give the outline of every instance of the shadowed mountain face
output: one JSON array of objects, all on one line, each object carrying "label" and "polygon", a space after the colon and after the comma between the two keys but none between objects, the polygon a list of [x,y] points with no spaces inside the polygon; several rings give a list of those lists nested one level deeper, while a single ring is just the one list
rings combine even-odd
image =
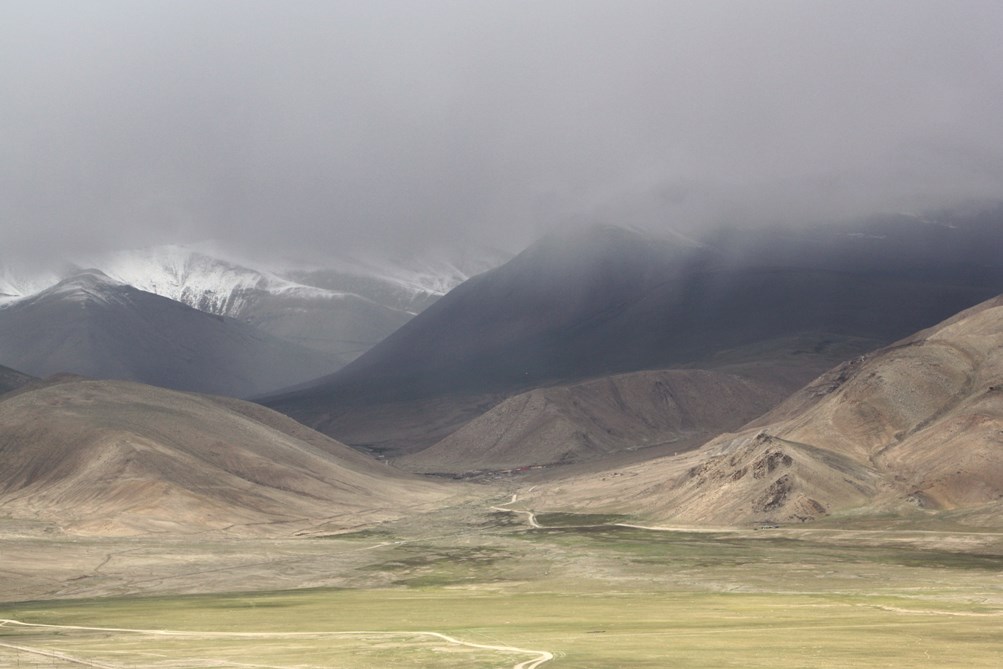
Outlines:
[{"label": "shadowed mountain face", "polygon": [[22,387],[35,380],[33,377],[9,368],[0,366],[0,395]]},{"label": "shadowed mountain face", "polygon": [[[755,350],[785,338],[814,339],[820,347],[851,340],[871,349],[923,328],[1003,290],[1003,264],[985,249],[999,248],[1003,228],[972,216],[952,223],[892,219],[819,232],[774,231],[721,233],[703,243],[657,238],[609,226],[548,237],[499,268],[469,280],[347,367],[304,388],[266,400],[267,404],[352,444],[358,441],[339,427],[351,412],[355,424],[370,412],[386,423],[385,407],[448,397],[461,404],[465,397],[507,396],[529,388],[623,372],[683,366],[715,368],[720,358],[744,349],[755,359]],[[818,369],[813,368],[798,380],[804,384]]]},{"label": "shadowed mountain face", "polygon": [[133,380],[170,388],[239,396],[249,396],[315,377],[321,370],[337,368],[339,361],[332,356],[286,342],[239,321],[198,311],[185,305],[111,280],[100,272],[90,271],[74,276],[34,296],[0,308],[0,362],[41,377],[64,372],[99,378]]},{"label": "shadowed mountain face", "polygon": [[973,522],[999,524],[1003,507],[1003,347],[1003,300],[1002,296],[979,305],[917,335],[833,369],[736,434],[720,436],[689,456],[651,461],[642,468],[627,468],[616,479],[592,477],[553,488],[543,494],[548,503],[557,505],[596,504],[645,512],[658,519],[682,522],[740,523],[758,520],[803,521],[845,511],[954,510]]},{"label": "shadowed mountain face", "polygon": [[72,532],[111,534],[221,530],[240,533],[326,532],[398,516],[404,510],[445,497],[441,485],[411,478],[263,407],[235,400],[187,394],[126,382],[72,380],[50,384],[0,399],[0,505],[12,516],[51,521]]},{"label": "shadowed mountain face", "polygon": [[686,254],[667,242],[657,242],[621,228],[601,227],[579,235],[549,237],[533,246],[502,267],[466,281],[378,346],[379,350],[317,385],[320,392],[350,387],[359,400],[412,399],[458,392],[508,390],[562,377],[555,368],[565,366],[569,355],[560,353],[560,335],[576,329],[585,335],[597,323],[615,316],[610,310],[633,302],[657,284],[679,273]]}]

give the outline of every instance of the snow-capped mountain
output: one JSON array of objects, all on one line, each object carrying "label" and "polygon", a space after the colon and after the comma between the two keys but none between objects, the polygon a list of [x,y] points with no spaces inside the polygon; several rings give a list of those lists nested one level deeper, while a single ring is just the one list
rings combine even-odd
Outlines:
[{"label": "snow-capped mountain", "polygon": [[307,348],[267,334],[252,325],[233,319],[205,313],[175,301],[141,290],[114,279],[98,270],[84,270],[38,293],[12,302],[0,310],[0,364],[40,377],[67,372],[95,378],[132,380],[164,387],[225,395],[250,396],[309,380],[322,369],[333,370],[345,362],[334,355]]},{"label": "snow-capped mountain", "polygon": [[54,273],[25,271],[8,264],[0,263],[0,306],[37,293],[53,285],[59,281],[60,277]]},{"label": "snow-capped mountain", "polygon": [[499,253],[465,257],[455,261],[441,255],[389,260],[372,257],[328,260],[327,267],[308,269],[267,268],[265,263],[232,259],[214,249],[209,252],[182,246],[162,246],[115,253],[89,263],[102,269],[111,277],[138,288],[171,298],[205,312],[242,319],[273,335],[350,360],[363,353],[468,277],[505,261]]},{"label": "snow-capped mountain", "polygon": [[481,248],[474,250],[439,250],[421,255],[382,257],[371,254],[348,258],[332,258],[322,268],[285,270],[282,275],[297,282],[331,290],[360,294],[381,304],[416,315],[454,288],[468,279],[506,263],[513,255],[493,248]]},{"label": "snow-capped mountain", "polygon": [[[196,247],[169,245],[115,252],[73,260],[66,275],[94,267],[115,281],[168,298],[210,314],[235,318],[256,326],[267,333],[350,361],[385,337],[451,289],[473,275],[505,261],[505,255],[495,251],[472,254],[442,254],[389,260],[370,255],[365,258],[340,258],[306,269],[235,258],[209,244]],[[62,275],[18,272],[0,267],[0,306],[27,298],[57,283]]]},{"label": "snow-capped mountain", "polygon": [[238,318],[246,315],[256,294],[282,295],[302,298],[337,299],[346,297],[345,293],[299,284],[269,273],[183,246],[167,245],[112,253],[103,257],[88,260],[87,266],[100,267],[108,276],[137,288],[181,302],[205,312]]}]

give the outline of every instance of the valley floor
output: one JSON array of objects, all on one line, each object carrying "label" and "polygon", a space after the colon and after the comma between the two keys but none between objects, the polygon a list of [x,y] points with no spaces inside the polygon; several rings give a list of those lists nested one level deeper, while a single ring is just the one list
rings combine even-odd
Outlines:
[{"label": "valley floor", "polygon": [[892,519],[842,520],[808,526],[692,532],[642,529],[620,516],[530,513],[508,494],[486,488],[483,500],[349,534],[295,539],[231,539],[213,536],[161,538],[91,538],[66,536],[43,526],[0,519],[0,667],[236,667],[307,668],[459,667],[519,669],[649,667],[999,667],[1003,650],[1003,534],[932,521],[922,524]]}]

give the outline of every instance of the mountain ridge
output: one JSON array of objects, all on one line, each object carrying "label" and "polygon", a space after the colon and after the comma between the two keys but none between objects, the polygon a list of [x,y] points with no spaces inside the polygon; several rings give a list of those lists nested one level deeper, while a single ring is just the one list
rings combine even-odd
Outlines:
[{"label": "mountain ridge", "polygon": [[337,358],[273,337],[239,321],[198,311],[181,303],[117,282],[98,270],[88,270],[63,280],[39,293],[0,308],[0,363],[39,377],[67,372],[89,377],[133,380],[179,389],[248,396],[310,378],[320,369],[334,369],[342,363]]},{"label": "mountain ridge", "polygon": [[504,257],[501,253],[484,251],[484,255],[461,256],[455,261],[437,257],[400,258],[395,260],[331,258],[327,263],[331,268],[303,267],[291,269],[281,264],[242,260],[219,250],[218,245],[209,243],[195,246],[167,245],[98,254],[71,262],[61,277],[53,272],[16,273],[8,266],[0,267],[0,305],[16,303],[88,268],[96,268],[117,281],[182,303],[207,313],[235,318],[258,327],[267,333],[348,361],[367,350],[472,273],[489,267]]}]

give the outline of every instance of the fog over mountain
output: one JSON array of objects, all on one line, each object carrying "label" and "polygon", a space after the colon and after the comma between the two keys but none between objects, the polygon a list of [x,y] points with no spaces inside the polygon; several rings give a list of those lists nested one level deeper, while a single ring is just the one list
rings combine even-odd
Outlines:
[{"label": "fog over mountain", "polygon": [[794,390],[831,365],[905,336],[1003,291],[1003,267],[996,251],[1003,246],[1003,207],[939,220],[899,216],[826,231],[735,231],[705,238],[705,242],[658,236],[615,226],[598,226],[546,236],[502,266],[466,281],[357,359],[331,375],[264,399],[264,403],[348,444],[397,456],[435,443],[508,396],[535,388],[628,372],[671,368],[734,369]]},{"label": "fog over mountain", "polygon": [[917,211],[998,196],[1003,174],[1003,76],[1003,6],[994,2],[949,3],[920,0],[754,3],[566,0],[463,3],[441,1],[299,2],[159,0],[74,3],[10,0],[0,5],[0,136],[0,219],[3,255],[35,264],[68,254],[218,238],[259,254],[303,259],[370,247],[406,249],[455,241],[501,245],[514,252],[557,224],[600,221],[659,229],[667,223],[688,232],[716,224],[813,223],[878,212]]}]

